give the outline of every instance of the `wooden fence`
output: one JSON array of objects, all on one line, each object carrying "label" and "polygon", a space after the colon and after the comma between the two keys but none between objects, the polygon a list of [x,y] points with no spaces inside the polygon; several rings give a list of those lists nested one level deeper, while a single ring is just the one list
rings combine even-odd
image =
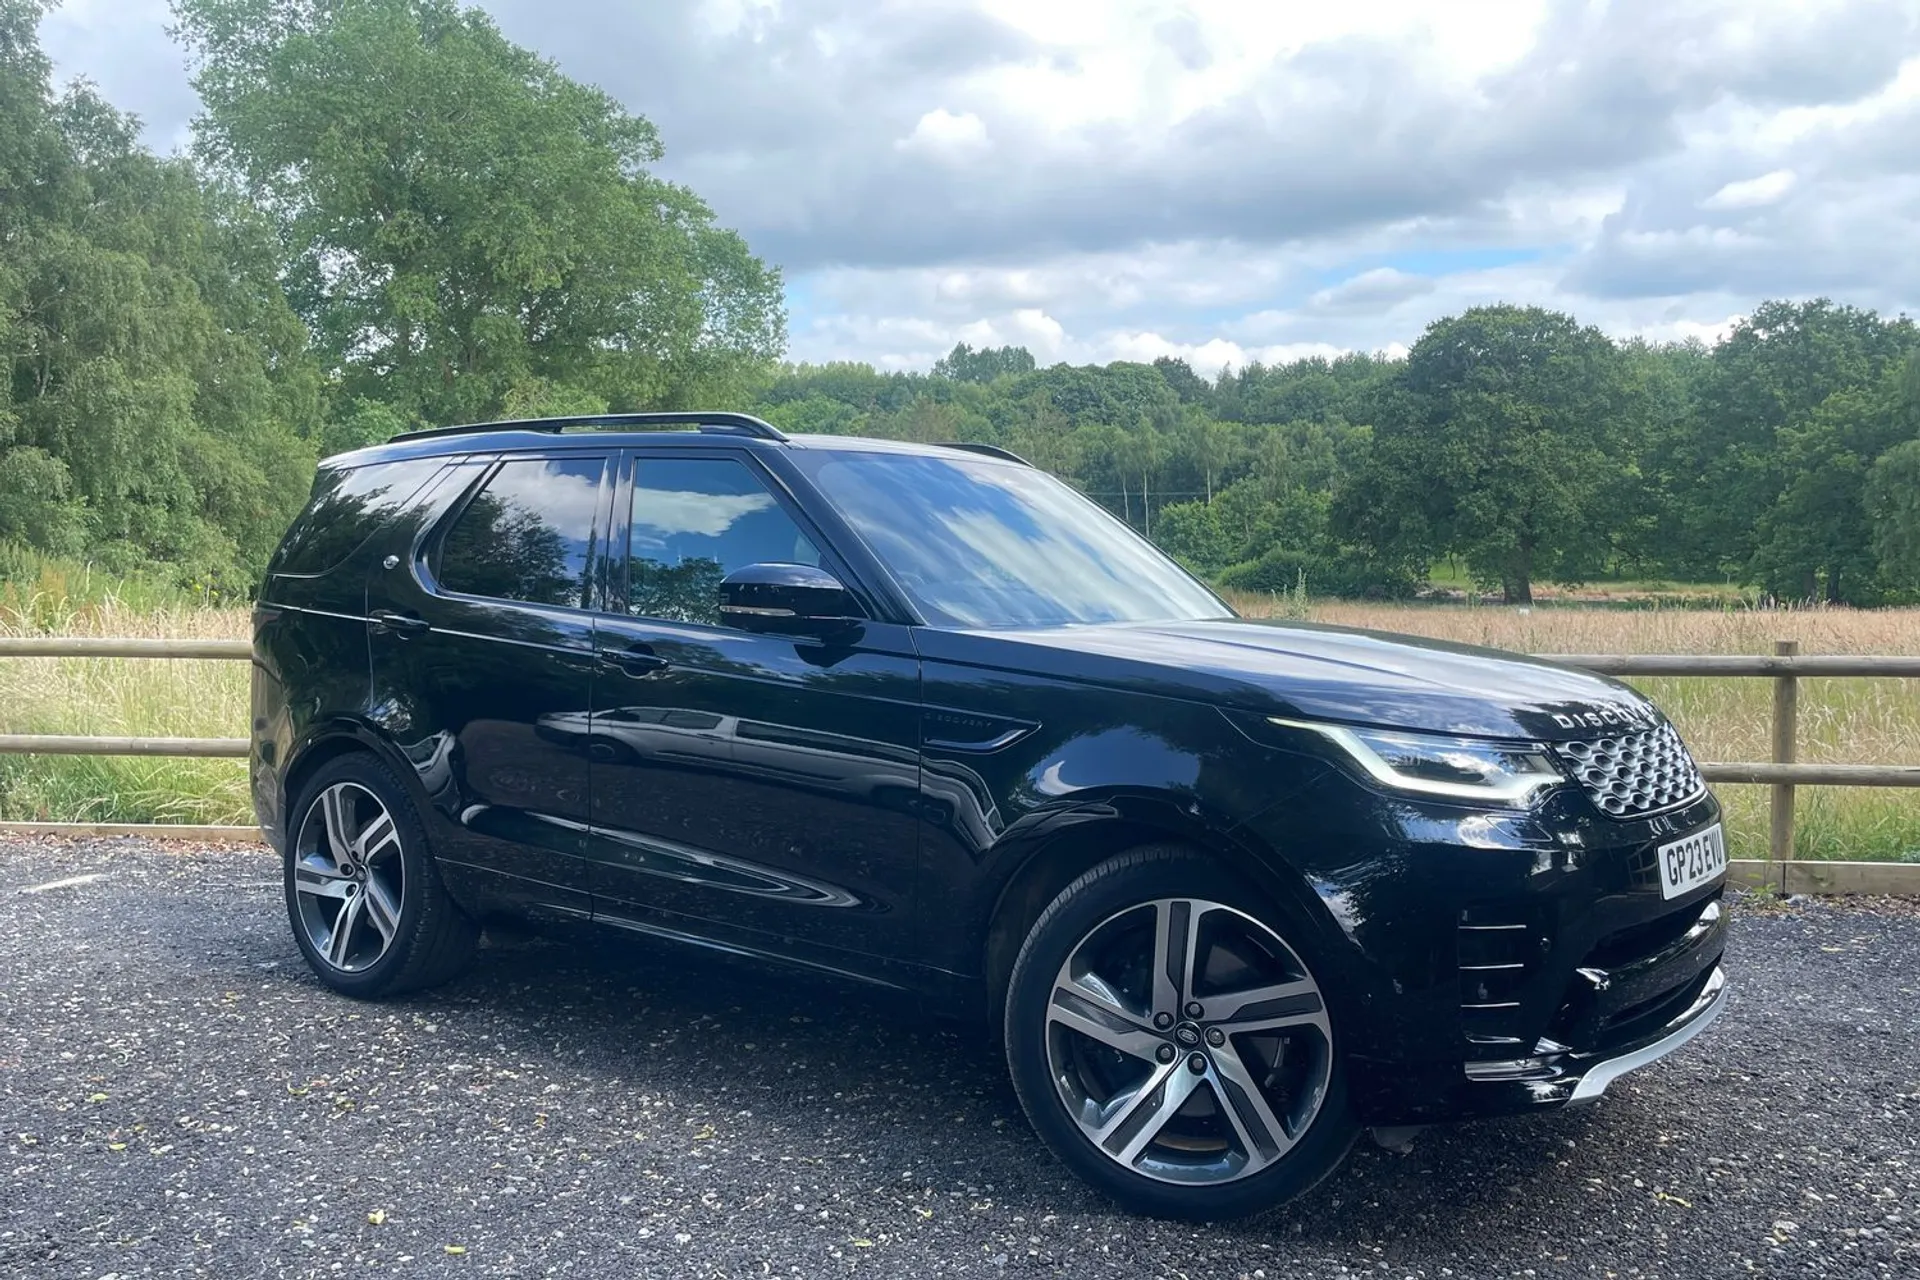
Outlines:
[{"label": "wooden fence", "polygon": [[[1802,655],[1795,640],[1780,640],[1773,655],[1681,655],[1543,654],[1549,660],[1612,676],[1700,676],[1771,679],[1774,685],[1771,760],[1763,762],[1702,762],[1701,770],[1709,782],[1770,786],[1769,858],[1735,863],[1736,877],[1787,892],[1851,892],[1920,894],[1920,864],[1797,862],[1792,859],[1796,786],[1920,787],[1920,765],[1805,764],[1797,762],[1798,683],[1801,678],[1920,678],[1920,656]],[[246,641],[0,636],[0,657],[116,657],[250,661],[251,647]],[[247,739],[77,736],[0,734],[0,753],[73,754],[246,758],[250,745]],[[0,823],[0,833],[85,833],[259,839],[256,829],[133,824]]]}]

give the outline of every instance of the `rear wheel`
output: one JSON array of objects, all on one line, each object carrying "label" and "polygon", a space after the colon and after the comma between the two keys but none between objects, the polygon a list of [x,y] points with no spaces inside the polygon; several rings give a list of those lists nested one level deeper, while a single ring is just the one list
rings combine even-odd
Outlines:
[{"label": "rear wheel", "polygon": [[1201,1220],[1241,1216],[1270,1208],[1308,1189],[1340,1163],[1358,1133],[1347,1109],[1331,1011],[1324,991],[1272,906],[1209,859],[1181,847],[1136,849],[1093,870],[1063,890],[1035,924],[1013,969],[1004,1034],[1013,1078],[1025,1110],[1045,1142],[1077,1173],[1127,1207],[1159,1215]]},{"label": "rear wheel", "polygon": [[423,828],[406,793],[377,760],[358,753],[327,764],[307,784],[295,809],[283,865],[286,906],[297,944],[317,976],[338,991],[360,997],[386,996],[435,985],[454,977],[472,958],[480,930],[450,899],[432,862]]}]

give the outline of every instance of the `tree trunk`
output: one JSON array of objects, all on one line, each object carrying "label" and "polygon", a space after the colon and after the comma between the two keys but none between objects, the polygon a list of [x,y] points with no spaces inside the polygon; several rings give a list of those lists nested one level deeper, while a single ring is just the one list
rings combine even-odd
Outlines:
[{"label": "tree trunk", "polygon": [[1502,577],[1504,601],[1510,605],[1531,605],[1533,601],[1531,587],[1532,546],[1524,540],[1509,561]]}]

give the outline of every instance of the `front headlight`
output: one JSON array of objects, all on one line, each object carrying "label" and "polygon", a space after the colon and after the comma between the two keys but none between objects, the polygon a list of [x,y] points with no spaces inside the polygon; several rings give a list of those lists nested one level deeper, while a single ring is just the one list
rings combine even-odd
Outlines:
[{"label": "front headlight", "polygon": [[1536,744],[1497,743],[1461,738],[1359,728],[1268,717],[1276,726],[1313,732],[1340,749],[1373,780],[1392,790],[1442,798],[1525,807],[1540,792],[1566,781],[1543,747]]}]

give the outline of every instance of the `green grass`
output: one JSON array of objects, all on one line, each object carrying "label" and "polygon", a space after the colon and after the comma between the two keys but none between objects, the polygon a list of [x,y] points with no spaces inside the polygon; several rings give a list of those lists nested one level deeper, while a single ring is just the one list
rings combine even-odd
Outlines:
[{"label": "green grass", "polygon": [[[1803,762],[1920,763],[1920,681],[1889,679],[1809,679],[1800,681],[1797,756]],[[1796,789],[1795,859],[1920,862],[1920,789],[1803,787]],[[1630,681],[1665,709],[1701,759],[1724,761],[1765,761],[1770,757],[1773,684],[1767,679],[1714,679],[1690,677]],[[1721,783],[1715,789],[1727,811],[1731,857],[1767,857],[1770,787]]]},{"label": "green grass", "polygon": [[[0,733],[123,736],[246,737],[249,666],[243,662],[195,660],[0,658]],[[0,753],[0,820],[222,824],[252,822],[243,761],[132,757],[19,755]],[[248,624],[245,611],[198,606],[191,595],[144,583],[120,583],[56,562],[31,562],[0,552],[0,564],[16,575],[0,583],[0,635],[243,637]]]}]

